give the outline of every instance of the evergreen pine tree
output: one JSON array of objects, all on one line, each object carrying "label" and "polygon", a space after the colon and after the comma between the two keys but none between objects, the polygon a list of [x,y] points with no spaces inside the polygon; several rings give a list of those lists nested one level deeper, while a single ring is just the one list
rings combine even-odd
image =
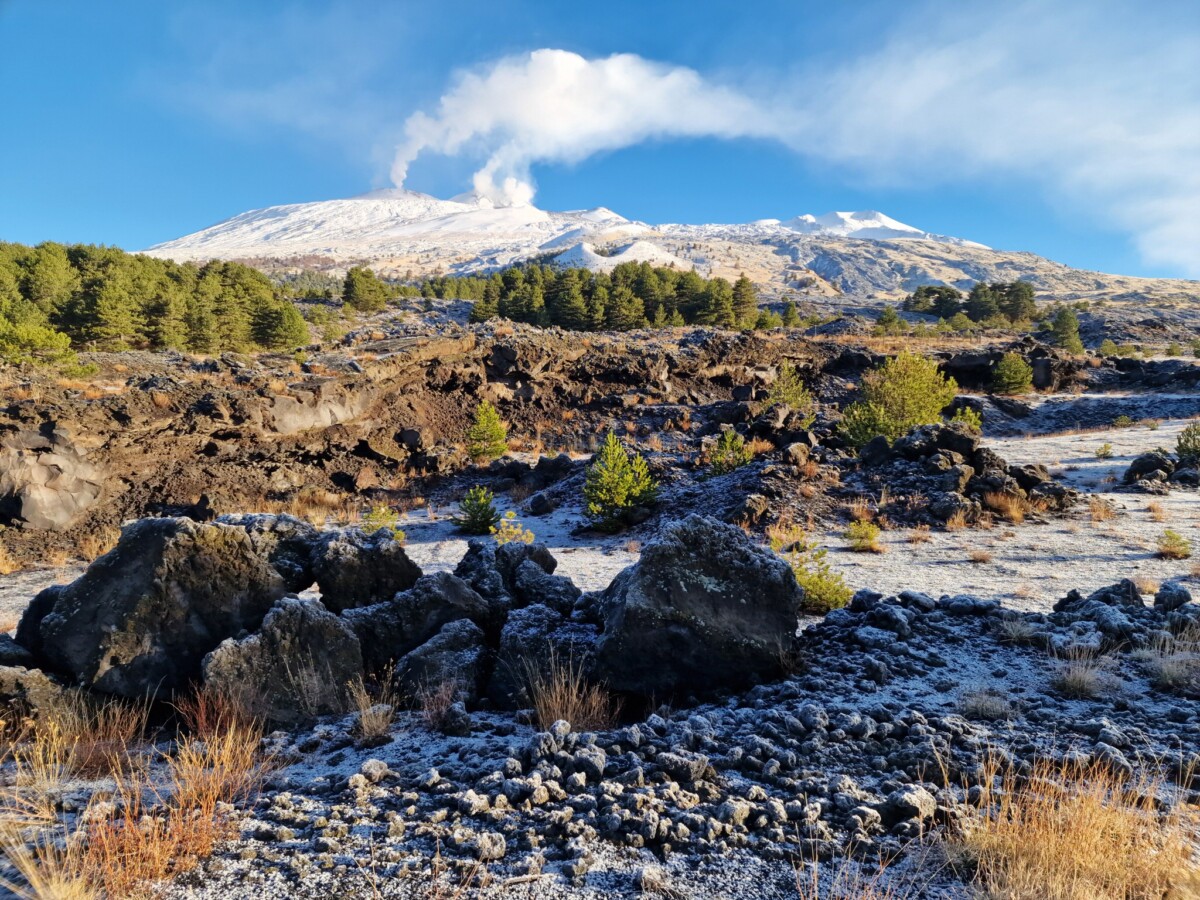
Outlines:
[{"label": "evergreen pine tree", "polygon": [[503,456],[507,449],[507,430],[494,407],[486,400],[482,400],[476,410],[473,421],[467,432],[467,454],[473,460],[492,460]]},{"label": "evergreen pine tree", "polygon": [[469,319],[472,322],[483,322],[496,317],[499,313],[499,304],[500,292],[498,284],[492,280],[488,280],[484,287],[482,297],[473,303]]},{"label": "evergreen pine tree", "polygon": [[1057,345],[1071,353],[1083,353],[1084,349],[1079,334],[1079,321],[1071,307],[1061,306],[1053,319],[1052,329]]},{"label": "evergreen pine tree", "polygon": [[799,326],[800,322],[800,318],[794,302],[789,299],[784,304],[782,316],[782,323],[785,328],[794,328]]},{"label": "evergreen pine tree", "polygon": [[758,301],[757,292],[753,284],[745,275],[741,274],[733,286],[733,306],[736,325],[747,327],[755,322],[757,315],[757,305]]},{"label": "evergreen pine tree", "polygon": [[387,304],[387,292],[385,286],[369,268],[353,267],[348,270],[343,283],[343,302],[359,312],[371,313],[383,310]]},{"label": "evergreen pine tree", "polygon": [[1000,312],[996,294],[992,287],[981,282],[975,285],[970,292],[966,305],[966,314],[973,322],[982,322],[995,316]]}]

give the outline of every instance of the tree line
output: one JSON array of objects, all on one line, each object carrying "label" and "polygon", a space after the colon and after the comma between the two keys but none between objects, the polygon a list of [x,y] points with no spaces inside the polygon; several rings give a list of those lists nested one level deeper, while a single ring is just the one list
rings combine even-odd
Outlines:
[{"label": "tree line", "polygon": [[616,265],[610,273],[538,263],[521,264],[486,276],[442,276],[423,280],[420,286],[421,296],[473,300],[471,321],[480,322],[498,317],[543,326],[552,325],[574,330],[624,330],[697,324],[728,328],[766,328],[799,323],[794,304],[785,304],[784,316],[759,309],[757,289],[745,275],[732,282],[720,277],[706,279],[695,272],[631,262]]},{"label": "tree line", "polygon": [[29,360],[59,361],[74,349],[173,349],[206,352],[290,349],[310,342],[307,326],[300,312],[261,272],[239,263],[212,261],[201,266],[127,253],[113,247],[46,242],[33,247],[14,243],[0,243],[0,357],[13,363]]}]

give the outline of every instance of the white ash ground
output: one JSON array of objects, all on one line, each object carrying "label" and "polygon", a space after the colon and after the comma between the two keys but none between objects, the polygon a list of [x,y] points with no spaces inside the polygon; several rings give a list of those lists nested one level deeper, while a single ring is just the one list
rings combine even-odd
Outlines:
[{"label": "white ash ground", "polygon": [[[887,552],[881,554],[853,553],[838,531],[824,535],[831,565],[854,587],[867,587],[887,594],[913,588],[933,595],[965,593],[999,599],[1012,608],[1043,611],[1074,587],[1086,593],[1123,578],[1144,579],[1154,583],[1183,578],[1193,580],[1190,560],[1159,560],[1154,553],[1158,538],[1167,527],[1189,539],[1200,555],[1200,492],[1178,487],[1163,497],[1114,490],[1133,457],[1159,447],[1173,449],[1180,432],[1191,420],[1165,420],[1154,429],[1146,425],[1103,430],[1013,438],[985,438],[983,443],[1014,465],[1042,463],[1057,477],[1086,493],[1111,502],[1118,515],[1107,522],[1093,523],[1085,501],[1068,516],[1013,525],[999,520],[992,529],[968,528],[957,531],[930,530],[926,543],[910,543],[910,530],[884,531],[881,542]],[[1114,456],[1107,459],[1096,458],[1096,450],[1106,443],[1112,444]],[[987,551],[993,558],[988,562],[972,562],[972,551]],[[1148,510],[1152,503],[1162,509],[1157,515]]]}]

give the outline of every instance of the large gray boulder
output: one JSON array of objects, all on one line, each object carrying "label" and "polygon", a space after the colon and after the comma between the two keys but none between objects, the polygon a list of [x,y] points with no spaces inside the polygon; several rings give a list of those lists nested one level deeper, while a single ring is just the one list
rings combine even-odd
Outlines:
[{"label": "large gray boulder", "polygon": [[374,671],[396,661],[434,636],[448,623],[465,618],[485,627],[491,619],[491,611],[486,601],[463,580],[449,573],[441,572],[423,576],[408,590],[400,592],[386,601],[369,606],[346,610],[342,615],[360,638],[367,668]]},{"label": "large gray boulder", "polygon": [[347,685],[364,674],[360,642],[349,625],[315,599],[286,597],[271,609],[258,632],[241,640],[227,639],[203,659],[203,677],[207,688],[236,698],[254,713],[276,724],[295,725],[317,716],[342,712],[346,709]]},{"label": "large gray boulder", "polygon": [[316,579],[313,573],[313,557],[315,549],[321,542],[321,533],[312,524],[289,515],[257,514],[231,514],[218,517],[216,522],[241,528],[246,532],[254,549],[278,571],[290,591],[299,592],[313,585]]},{"label": "large gray boulder", "polygon": [[53,423],[44,423],[40,428],[0,434],[0,516],[27,528],[59,531],[67,529],[101,498],[104,471],[87,459],[85,453],[76,445],[67,429]]},{"label": "large gray boulder", "polygon": [[313,552],[312,573],[321,593],[322,602],[328,609],[337,612],[390,600],[396,593],[411,588],[422,575],[421,569],[408,558],[401,543],[390,529],[382,528],[368,534],[357,527],[323,534]]},{"label": "large gray boulder", "polygon": [[794,640],[803,593],[786,561],[757,545],[737,527],[694,515],[666,526],[658,539],[644,549],[640,561],[621,572],[599,599],[604,628],[597,649],[595,673],[613,689],[663,697],[676,692],[692,692],[735,687],[781,674],[784,651]]},{"label": "large gray boulder", "polygon": [[434,690],[447,683],[454,684],[455,699],[472,703],[478,696],[486,662],[487,652],[484,630],[468,619],[460,619],[449,623],[430,639],[404,656],[397,665],[394,674],[394,685],[402,696],[417,697],[424,691]]},{"label": "large gray boulder", "polygon": [[197,523],[188,519],[163,518],[138,520],[125,527],[115,548],[92,563],[81,577],[71,584],[42,593],[31,605],[17,631],[22,643],[41,657],[48,668],[70,675],[75,681],[104,692],[131,697],[168,694],[198,674],[203,656],[226,638],[257,628],[273,603],[287,592],[281,576],[257,553],[244,529],[226,525]]}]

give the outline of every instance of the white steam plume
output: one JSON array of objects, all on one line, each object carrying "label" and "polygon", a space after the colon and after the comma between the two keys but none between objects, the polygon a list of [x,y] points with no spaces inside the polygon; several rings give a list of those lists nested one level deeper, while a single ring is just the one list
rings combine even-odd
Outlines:
[{"label": "white steam plume", "polygon": [[543,49],[522,56],[503,59],[484,71],[466,74],[441,99],[435,116],[417,112],[405,122],[405,141],[398,147],[391,174],[396,185],[403,185],[410,164],[424,151],[450,155],[483,147],[489,158],[473,177],[475,192],[498,205],[528,204],[535,192],[529,168],[536,162],[578,162],[598,152],[631,146],[651,139],[671,137],[777,137],[779,125],[762,106],[734,90],[708,83],[692,69],[662,65],[627,53],[591,60],[569,51]]}]

